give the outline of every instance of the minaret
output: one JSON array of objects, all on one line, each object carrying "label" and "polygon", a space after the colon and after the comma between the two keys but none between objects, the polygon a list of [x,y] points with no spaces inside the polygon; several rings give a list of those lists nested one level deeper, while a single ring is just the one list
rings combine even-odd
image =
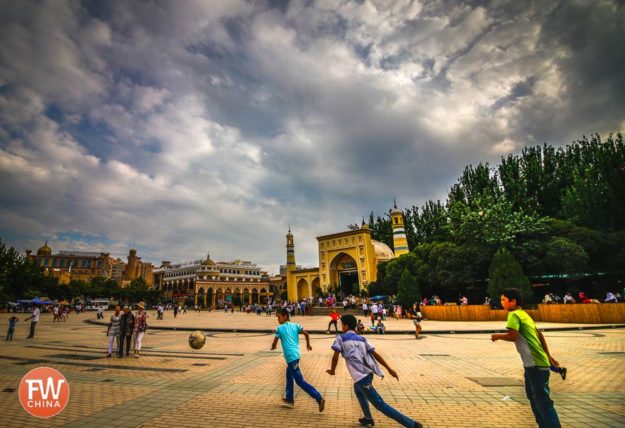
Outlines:
[{"label": "minaret", "polygon": [[393,241],[394,251],[395,257],[398,257],[409,252],[408,244],[406,234],[405,235],[404,219],[402,211],[397,208],[396,200],[394,203],[394,207],[391,211],[391,216],[393,235]]},{"label": "minaret", "polygon": [[286,236],[287,244],[286,242],[287,254],[286,274],[287,278],[287,298],[292,301],[297,301],[297,292],[296,287],[295,280],[292,275],[292,271],[296,270],[295,254],[294,245],[294,239],[289,226],[288,232]]}]

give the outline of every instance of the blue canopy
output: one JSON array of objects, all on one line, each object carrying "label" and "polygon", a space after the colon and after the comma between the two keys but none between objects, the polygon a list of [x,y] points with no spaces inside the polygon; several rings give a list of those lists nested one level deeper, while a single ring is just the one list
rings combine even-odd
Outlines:
[{"label": "blue canopy", "polygon": [[16,301],[19,303],[40,304],[46,305],[55,304],[54,302],[47,300],[41,300],[40,298],[36,297],[30,300],[20,300]]},{"label": "blue canopy", "polygon": [[385,300],[389,297],[386,295],[377,295],[372,297],[368,300],[375,300],[373,301],[381,300]]}]

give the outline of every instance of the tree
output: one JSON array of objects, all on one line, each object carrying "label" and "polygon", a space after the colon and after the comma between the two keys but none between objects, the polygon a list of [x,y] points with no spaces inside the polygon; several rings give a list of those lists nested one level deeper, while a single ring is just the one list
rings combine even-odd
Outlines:
[{"label": "tree", "polygon": [[555,237],[550,240],[547,245],[544,261],[544,270],[552,274],[571,274],[584,272],[588,265],[588,255],[583,247],[565,238]]},{"label": "tree", "polygon": [[404,268],[399,280],[398,286],[397,299],[400,304],[404,306],[410,306],[421,299],[421,295],[418,282],[416,276],[410,273],[410,271],[406,268]]},{"label": "tree", "polygon": [[493,302],[497,302],[504,289],[509,288],[516,288],[520,290],[524,301],[529,302],[533,295],[528,278],[524,274],[521,266],[511,253],[505,247],[501,247],[497,252],[494,257],[489,270],[489,280],[487,290]]}]

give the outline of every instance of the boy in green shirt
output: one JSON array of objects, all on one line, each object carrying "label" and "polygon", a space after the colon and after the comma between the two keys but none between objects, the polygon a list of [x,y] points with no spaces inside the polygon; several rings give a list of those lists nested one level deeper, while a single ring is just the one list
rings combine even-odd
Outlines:
[{"label": "boy in green shirt", "polygon": [[533,320],[521,307],[522,303],[521,294],[518,289],[508,288],[503,291],[501,298],[502,307],[508,311],[507,326],[508,332],[503,334],[494,334],[490,337],[492,341],[502,340],[514,342],[523,362],[525,369],[525,390],[537,423],[541,428],[561,427],[558,415],[550,396],[549,384],[550,366],[558,367],[559,363],[550,355],[544,336],[537,328]]}]

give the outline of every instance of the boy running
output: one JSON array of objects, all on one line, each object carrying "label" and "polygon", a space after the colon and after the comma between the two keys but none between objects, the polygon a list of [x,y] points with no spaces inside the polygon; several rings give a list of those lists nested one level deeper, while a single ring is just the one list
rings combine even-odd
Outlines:
[{"label": "boy running", "polygon": [[335,370],[338,362],[339,354],[343,355],[349,372],[354,381],[354,390],[364,415],[359,421],[361,425],[369,427],[375,425],[368,402],[372,403],[377,410],[405,427],[422,428],[421,424],[404,415],[386,403],[372,385],[373,374],[384,378],[384,374],[376,362],[384,366],[390,374],[398,380],[398,375],[363,337],[356,334],[357,320],[353,315],[343,315],[341,319],[343,335],[338,335],[331,347],[334,351],[331,368],[326,372],[330,375],[335,375]]},{"label": "boy running", "polygon": [[502,340],[514,342],[522,360],[525,370],[525,390],[537,423],[542,428],[561,427],[559,417],[550,396],[549,386],[550,366],[559,367],[559,363],[550,355],[544,336],[537,328],[531,317],[521,308],[522,303],[521,292],[517,289],[509,288],[502,291],[501,304],[508,313],[506,328],[509,332],[502,334],[494,334],[490,337],[492,341]]},{"label": "boy running", "polygon": [[286,309],[282,308],[277,310],[277,317],[280,324],[276,330],[275,337],[270,350],[275,350],[279,339],[280,339],[285,359],[287,364],[286,375],[286,393],[282,400],[287,406],[294,407],[294,382],[308,394],[317,401],[319,408],[319,412],[323,412],[325,405],[325,400],[316,389],[305,381],[299,367],[300,354],[299,345],[299,333],[305,335],[308,351],[312,350],[309,338],[309,333],[303,329],[301,325],[289,322],[289,313]]}]

